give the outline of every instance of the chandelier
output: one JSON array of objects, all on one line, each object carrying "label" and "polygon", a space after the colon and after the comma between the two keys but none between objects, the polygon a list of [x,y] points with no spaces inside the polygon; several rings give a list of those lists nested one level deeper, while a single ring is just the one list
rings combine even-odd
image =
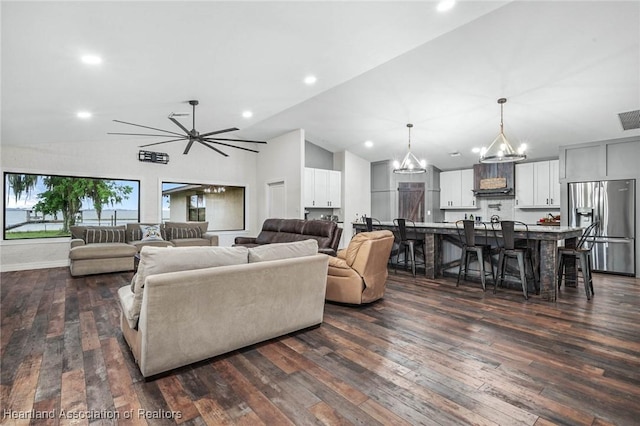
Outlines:
[{"label": "chandelier", "polygon": [[414,125],[410,123],[406,125],[408,129],[409,134],[408,145],[408,151],[404,158],[402,162],[394,161],[394,168],[393,172],[399,174],[411,174],[426,173],[426,160],[418,160],[416,156],[411,152],[411,129]]},{"label": "chandelier", "polygon": [[223,186],[217,186],[213,185],[215,186],[209,186],[205,187],[203,191],[208,194],[220,194],[226,192],[226,188]]},{"label": "chandelier", "polygon": [[507,102],[507,98],[501,98],[496,101],[500,106],[501,117],[500,124],[500,133],[488,147],[482,147],[480,154],[480,163],[490,163],[513,162],[521,161],[526,159],[525,150],[527,145],[521,144],[517,151],[512,147],[504,134],[503,113],[503,105]]}]

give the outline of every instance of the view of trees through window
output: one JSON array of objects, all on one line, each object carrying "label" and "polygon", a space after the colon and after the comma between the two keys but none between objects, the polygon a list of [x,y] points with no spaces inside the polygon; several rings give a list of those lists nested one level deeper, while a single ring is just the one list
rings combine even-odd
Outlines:
[{"label": "view of trees through window", "polygon": [[40,238],[70,236],[69,227],[75,225],[119,225],[139,221],[139,181],[82,177],[11,173],[4,173],[4,239]]}]

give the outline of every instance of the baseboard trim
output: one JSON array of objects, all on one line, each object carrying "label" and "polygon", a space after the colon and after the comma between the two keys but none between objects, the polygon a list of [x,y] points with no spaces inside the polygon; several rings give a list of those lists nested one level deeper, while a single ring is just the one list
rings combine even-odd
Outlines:
[{"label": "baseboard trim", "polygon": [[56,260],[58,261],[38,262],[24,263],[4,265],[0,265],[0,272],[6,272],[27,270],[38,269],[55,268],[60,267],[69,267],[69,260]]}]

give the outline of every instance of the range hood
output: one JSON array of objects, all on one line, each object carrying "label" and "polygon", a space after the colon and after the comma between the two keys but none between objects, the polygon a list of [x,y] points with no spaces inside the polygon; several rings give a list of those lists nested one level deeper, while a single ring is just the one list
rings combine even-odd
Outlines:
[{"label": "range hood", "polygon": [[507,163],[486,163],[474,165],[474,194],[478,197],[515,197],[515,163],[509,162]]}]

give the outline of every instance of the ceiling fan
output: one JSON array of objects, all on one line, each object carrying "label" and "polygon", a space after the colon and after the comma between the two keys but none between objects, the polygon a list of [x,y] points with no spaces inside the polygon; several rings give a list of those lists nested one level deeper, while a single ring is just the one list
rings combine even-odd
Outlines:
[{"label": "ceiling fan", "polygon": [[178,121],[175,117],[185,116],[189,114],[179,114],[171,113],[168,117],[173,123],[177,125],[184,134],[177,132],[136,124],[118,120],[112,120],[115,122],[158,131],[167,133],[166,134],[116,133],[107,133],[114,135],[145,136],[152,137],[171,138],[171,139],[139,146],[144,147],[179,141],[188,141],[183,154],[188,154],[194,143],[197,142],[213,150],[228,158],[228,154],[211,145],[216,144],[232,148],[258,153],[259,151],[239,146],[229,144],[221,141],[234,142],[244,142],[266,144],[266,141],[261,141],[241,139],[218,138],[213,136],[220,134],[240,130],[235,127],[203,133],[199,133],[195,128],[195,107],[199,104],[199,100],[189,100],[188,102],[192,107],[193,111],[192,116],[193,119],[192,130],[188,130],[183,124]]}]

